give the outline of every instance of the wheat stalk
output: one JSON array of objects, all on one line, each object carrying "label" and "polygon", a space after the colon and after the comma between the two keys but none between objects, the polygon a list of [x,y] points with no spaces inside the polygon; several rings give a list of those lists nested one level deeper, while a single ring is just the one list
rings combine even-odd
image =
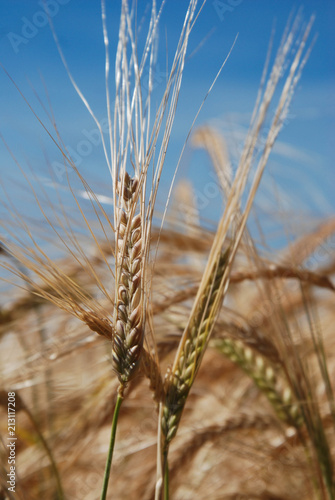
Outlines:
[{"label": "wheat stalk", "polygon": [[[94,295],[90,296],[63,270],[57,266],[38,243],[31,229],[8,199],[9,213],[28,236],[32,246],[23,245],[10,226],[7,232],[17,244],[10,244],[10,253],[33,272],[33,276],[26,278],[10,265],[5,264],[6,269],[28,281],[36,293],[51,301],[86,323],[90,329],[112,340],[112,362],[120,383],[113,422],[109,453],[107,460],[102,497],[106,497],[118,415],[125,387],[134,376],[139,365],[144,344],[145,313],[148,303],[150,283],[146,275],[148,268],[152,221],[157,193],[176,110],[185,62],[188,40],[196,18],[197,0],[189,1],[176,50],[153,122],[151,115],[151,98],[154,85],[154,70],[158,25],[163,5],[158,12],[153,0],[147,33],[141,57],[137,46],[136,19],[135,5],[130,8],[127,0],[122,0],[119,34],[115,62],[115,98],[113,110],[110,95],[109,68],[109,44],[105,1],[102,0],[102,18],[105,50],[105,78],[109,133],[107,142],[98,120],[71,73],[50,20],[55,41],[61,58],[73,86],[99,129],[106,162],[112,178],[113,223],[101,205],[98,195],[92,191],[74,165],[54,124],[56,139],[47,129],[17,87],[28,106],[63,156],[65,166],[75,172],[83,185],[85,198],[90,201],[100,227],[108,244],[111,232],[115,233],[115,273],[110,265],[96,235],[79,203],[78,196],[72,187],[67,171],[68,187],[88,231],[115,281],[115,301],[109,288],[105,288],[89,258],[74,234],[65,208],[61,206],[63,221],[53,206],[49,203],[57,224],[50,218],[27,176],[25,176],[44,219],[52,228],[64,246],[84,270],[88,270],[108,302],[106,310]],[[15,162],[24,175],[19,163],[10,151]],[[112,320],[109,315],[111,305],[114,312]]]},{"label": "wheat stalk", "polygon": [[[313,20],[311,20],[301,38],[281,94],[273,121],[262,151],[244,209],[240,216],[240,205],[255,154],[255,150],[258,138],[279,81],[282,67],[293,43],[298,18],[296,20],[291,32],[285,34],[280,47],[260,105],[257,101],[251,128],[247,137],[238,169],[227,200],[226,207],[218,226],[206,268],[191,312],[190,319],[182,337],[171,372],[167,377],[166,398],[163,405],[161,422],[162,440],[161,448],[164,479],[157,477],[156,499],[160,496],[160,484],[164,483],[164,500],[169,498],[168,481],[168,454],[170,442],[176,434],[184,406],[209,340],[211,332],[224,296],[229,284],[231,268],[246,225],[247,219],[271,150],[278,135],[287,112],[296,86],[309,53],[303,57],[303,53]],[[230,230],[233,235],[229,249],[224,254],[222,248]],[[209,307],[204,309],[201,305],[207,300]]]}]

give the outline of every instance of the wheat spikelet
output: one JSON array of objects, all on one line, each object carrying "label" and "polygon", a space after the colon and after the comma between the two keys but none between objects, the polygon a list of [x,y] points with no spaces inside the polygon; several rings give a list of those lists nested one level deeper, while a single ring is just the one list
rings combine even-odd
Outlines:
[{"label": "wheat spikelet", "polygon": [[240,340],[227,339],[213,340],[213,345],[233,362],[239,365],[246,374],[254,381],[257,386],[266,396],[272,405],[278,417],[286,423],[295,427],[301,427],[303,419],[299,406],[293,401],[293,396],[291,388],[281,380],[282,384],[279,384],[277,376],[272,366],[264,357],[259,354],[254,353],[250,347],[246,347]]},{"label": "wheat spikelet", "polygon": [[219,253],[219,260],[214,265],[207,284],[190,320],[184,335],[185,340],[176,358],[176,365],[168,378],[166,390],[167,395],[163,410],[162,421],[162,431],[165,438],[164,447],[168,445],[176,434],[181,416],[188,394],[200,365],[201,359],[211,331],[215,317],[213,310],[219,301],[218,295],[220,291],[222,278],[226,266],[228,251],[224,252]]},{"label": "wheat spikelet", "polygon": [[138,366],[143,346],[143,320],[141,295],[142,253],[141,214],[133,216],[135,206],[138,183],[137,179],[131,179],[129,175],[125,173],[124,180],[119,193],[122,200],[122,205],[117,235],[117,254],[118,280],[116,291],[115,335],[113,341],[113,365],[121,384],[125,385],[131,380]]},{"label": "wheat spikelet", "polygon": [[241,340],[245,346],[248,346],[262,355],[274,365],[279,365],[283,363],[279,352],[273,340],[260,329],[253,327],[244,315],[227,307],[223,306],[221,312],[220,316],[217,321],[213,333],[213,337],[216,339],[224,339],[228,337],[234,340]]}]

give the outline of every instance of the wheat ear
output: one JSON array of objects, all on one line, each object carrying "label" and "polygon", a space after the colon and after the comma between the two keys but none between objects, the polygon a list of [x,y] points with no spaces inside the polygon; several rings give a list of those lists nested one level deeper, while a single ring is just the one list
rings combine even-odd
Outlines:
[{"label": "wheat ear", "polygon": [[168,455],[170,442],[176,435],[181,417],[188,395],[198,371],[223,298],[225,287],[225,279],[227,275],[227,265],[230,253],[230,247],[224,251],[221,244],[214,259],[210,259],[204,274],[189,320],[182,337],[172,370],[166,377],[166,394],[165,401],[161,406],[160,423],[161,438],[159,444],[159,452],[162,458],[162,471],[164,478],[157,476],[155,498],[160,498],[161,487],[164,486],[164,499],[169,499],[169,478]]},{"label": "wheat ear", "polygon": [[279,380],[270,362],[258,353],[257,354],[250,348],[244,345],[243,341],[225,338],[227,339],[214,340],[211,344],[238,366],[252,379],[257,386],[265,395],[270,402],[278,417],[287,424],[299,428],[303,422],[303,417],[298,404],[294,402],[293,393],[288,383],[283,380]]},{"label": "wheat ear", "polygon": [[184,340],[176,357],[176,363],[166,383],[166,396],[161,423],[164,439],[163,452],[166,452],[169,444],[176,434],[183,409],[193,382],[199,368],[200,364],[215,318],[215,311],[220,301],[220,293],[222,279],[226,266],[228,251],[222,251],[219,255],[218,261],[214,265],[206,286],[200,299],[192,315],[184,333]]},{"label": "wheat ear", "polygon": [[119,414],[124,396],[124,390],[128,383],[134,376],[139,365],[143,348],[144,326],[144,311],[142,295],[142,269],[143,265],[142,252],[142,217],[140,213],[135,216],[140,186],[138,180],[130,177],[125,171],[123,176],[120,180],[117,191],[119,204],[117,208],[118,214],[118,222],[116,234],[116,270],[115,305],[114,318],[115,332],[113,337],[112,358],[113,366],[120,382],[113,416],[108,454],[106,464],[100,500],[106,500]]},{"label": "wheat ear", "polygon": [[119,379],[121,386],[125,386],[133,377],[138,366],[143,347],[143,323],[141,282],[142,270],[142,249],[141,214],[134,215],[136,204],[138,181],[125,173],[124,178],[119,190],[119,196],[122,201],[117,236],[117,263],[118,271],[117,275],[115,321],[115,333],[113,341],[113,365]]}]

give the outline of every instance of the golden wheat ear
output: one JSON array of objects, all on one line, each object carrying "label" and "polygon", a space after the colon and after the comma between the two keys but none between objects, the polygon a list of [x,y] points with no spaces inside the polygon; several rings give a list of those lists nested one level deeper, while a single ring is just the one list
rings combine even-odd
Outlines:
[{"label": "golden wheat ear", "polygon": [[142,273],[143,262],[142,237],[142,219],[141,214],[134,215],[138,185],[138,181],[125,173],[124,181],[120,187],[120,197],[122,201],[120,213],[120,220],[117,232],[117,255],[116,259],[117,271],[117,278],[115,308],[115,333],[113,341],[113,365],[121,384],[126,385],[133,377],[138,367],[143,346],[144,331],[143,318]]}]

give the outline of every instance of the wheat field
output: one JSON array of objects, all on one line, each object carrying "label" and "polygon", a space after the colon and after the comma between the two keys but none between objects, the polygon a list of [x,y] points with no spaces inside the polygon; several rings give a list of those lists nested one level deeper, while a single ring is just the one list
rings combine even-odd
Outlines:
[{"label": "wheat field", "polygon": [[[162,203],[160,187],[187,59],[189,38],[201,20],[201,6],[194,0],[185,5],[184,22],[176,47],[171,51],[164,89],[158,104],[153,98],[157,30],[165,9],[151,1],[146,20],[144,42],[138,43],[136,8],[130,1],[122,0],[117,46],[111,48],[105,2],[101,3],[105,50],[105,72],[108,136],[104,135],[102,127],[68,65],[50,19],[57,49],[74,89],[101,133],[101,147],[110,176],[109,197],[101,195],[101,186],[86,178],[69,153],[50,108],[48,124],[28,101],[32,113],[61,156],[66,187],[57,185],[57,175],[47,163],[46,167],[54,188],[51,194],[32,166],[25,167],[2,136],[2,146],[8,150],[20,179],[16,190],[28,207],[35,207],[38,218],[15,203],[5,183],[1,183],[0,310],[0,392],[1,440],[0,499],[141,500],[195,499],[335,500],[334,454],[335,450],[335,347],[334,326],[335,216],[308,222],[287,243],[284,218],[281,227],[282,248],[273,248],[254,201],[273,147],[283,126],[314,43],[313,18],[303,19],[300,11],[290,17],[279,44],[269,50],[249,126],[236,166],[231,164],[229,144],[221,130],[211,124],[195,122],[188,133],[187,148],[206,151],[219,194],[216,212],[209,224],[199,211],[192,181],[172,176],[170,190]],[[11,463],[8,443],[15,413],[15,460]],[[227,60],[234,57],[233,49],[220,61],[218,73],[208,86],[210,92]],[[257,221],[258,237],[248,227],[250,214]],[[110,67],[115,66],[115,81],[111,84]],[[15,398],[15,411],[9,411],[11,398]],[[12,469],[15,487],[9,488]]]}]

